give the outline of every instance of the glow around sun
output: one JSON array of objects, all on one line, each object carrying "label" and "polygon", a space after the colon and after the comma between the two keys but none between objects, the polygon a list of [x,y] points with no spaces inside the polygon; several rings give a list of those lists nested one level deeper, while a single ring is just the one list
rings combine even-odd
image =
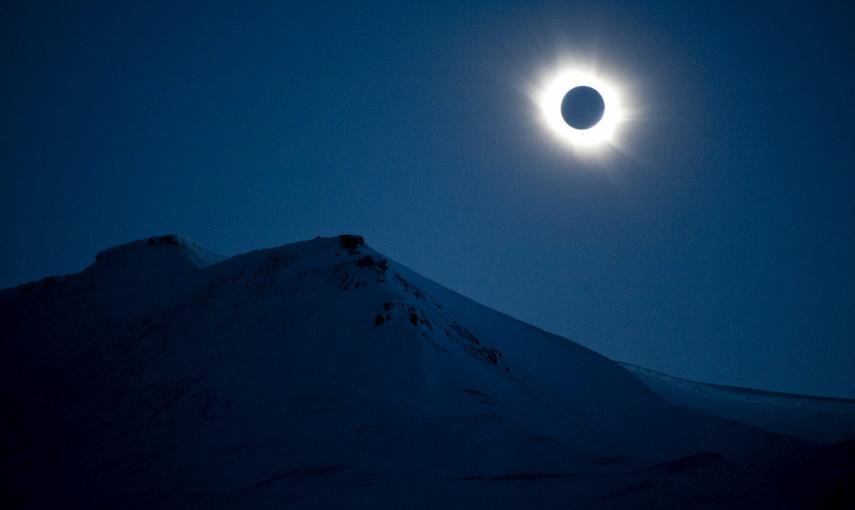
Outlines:
[{"label": "glow around sun", "polygon": [[[617,147],[620,125],[626,119],[625,106],[621,101],[621,94],[614,82],[595,72],[573,67],[565,67],[547,74],[530,94],[535,102],[540,120],[546,129],[556,141],[575,151],[586,153],[595,153],[606,148]],[[598,123],[587,129],[577,129],[569,125],[562,115],[562,102],[568,91],[581,86],[594,88],[601,95],[605,105],[602,117]]]}]

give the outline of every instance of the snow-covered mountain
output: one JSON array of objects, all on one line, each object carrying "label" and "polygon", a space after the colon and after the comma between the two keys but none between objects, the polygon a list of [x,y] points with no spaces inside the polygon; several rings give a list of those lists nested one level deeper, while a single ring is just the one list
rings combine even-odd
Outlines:
[{"label": "snow-covered mountain", "polygon": [[[0,291],[0,396],[9,417],[1,421],[3,498],[16,508],[71,507],[305,508],[364,507],[624,508],[628,506],[690,508],[786,508],[820,501],[818,485],[798,483],[804,465],[816,466],[817,444],[735,421],[728,413],[712,413],[704,406],[679,405],[646,377],[577,344],[484,307],[417,274],[369,248],[359,236],[344,235],[292,244],[223,259],[178,236],[155,237],[106,250],[84,271]],[[846,474],[846,461],[836,463],[828,484]]]}]

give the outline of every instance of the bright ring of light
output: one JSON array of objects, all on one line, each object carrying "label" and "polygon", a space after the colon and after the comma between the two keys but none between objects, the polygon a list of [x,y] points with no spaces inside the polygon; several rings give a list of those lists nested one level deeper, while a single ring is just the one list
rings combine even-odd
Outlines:
[{"label": "bright ring of light", "polygon": [[[582,149],[598,147],[614,142],[618,125],[623,119],[619,95],[614,87],[590,73],[569,70],[565,70],[558,73],[547,81],[536,96],[536,101],[541,113],[542,119],[551,132],[561,141],[573,147]],[[576,129],[566,123],[561,112],[561,105],[564,97],[568,91],[579,86],[587,86],[593,88],[599,92],[605,104],[603,116],[597,124],[588,129]]]}]

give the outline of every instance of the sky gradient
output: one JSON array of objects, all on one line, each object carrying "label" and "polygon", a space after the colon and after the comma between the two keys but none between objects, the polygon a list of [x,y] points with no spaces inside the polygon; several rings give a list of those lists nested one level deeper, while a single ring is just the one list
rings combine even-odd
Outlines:
[{"label": "sky gradient", "polygon": [[[420,273],[489,306],[590,347],[610,357],[692,379],[784,391],[855,397],[855,99],[855,12],[846,2],[817,4],[655,2],[497,2],[361,3],[351,6],[257,2],[142,2],[132,6],[104,1],[73,5],[12,1],[0,7],[0,139],[0,287],[83,269],[102,248],[149,235],[179,233],[225,255],[336,233],[362,233],[371,246]],[[554,143],[539,123],[528,92],[541,73],[567,57],[593,61],[621,79],[640,115],[621,132],[621,151],[595,161],[580,159]]]}]

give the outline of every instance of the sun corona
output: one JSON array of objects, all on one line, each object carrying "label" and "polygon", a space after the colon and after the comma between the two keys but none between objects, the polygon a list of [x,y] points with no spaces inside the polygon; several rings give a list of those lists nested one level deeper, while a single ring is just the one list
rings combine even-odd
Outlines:
[{"label": "sun corona", "polygon": [[[541,121],[557,141],[571,148],[583,151],[588,151],[600,149],[615,145],[618,128],[624,118],[619,91],[610,82],[594,73],[578,69],[567,68],[557,71],[546,77],[536,89],[533,94]],[[562,104],[568,92],[579,87],[589,87],[599,93],[604,104],[602,116],[593,126],[583,129],[578,129],[568,124],[562,113]]]}]

